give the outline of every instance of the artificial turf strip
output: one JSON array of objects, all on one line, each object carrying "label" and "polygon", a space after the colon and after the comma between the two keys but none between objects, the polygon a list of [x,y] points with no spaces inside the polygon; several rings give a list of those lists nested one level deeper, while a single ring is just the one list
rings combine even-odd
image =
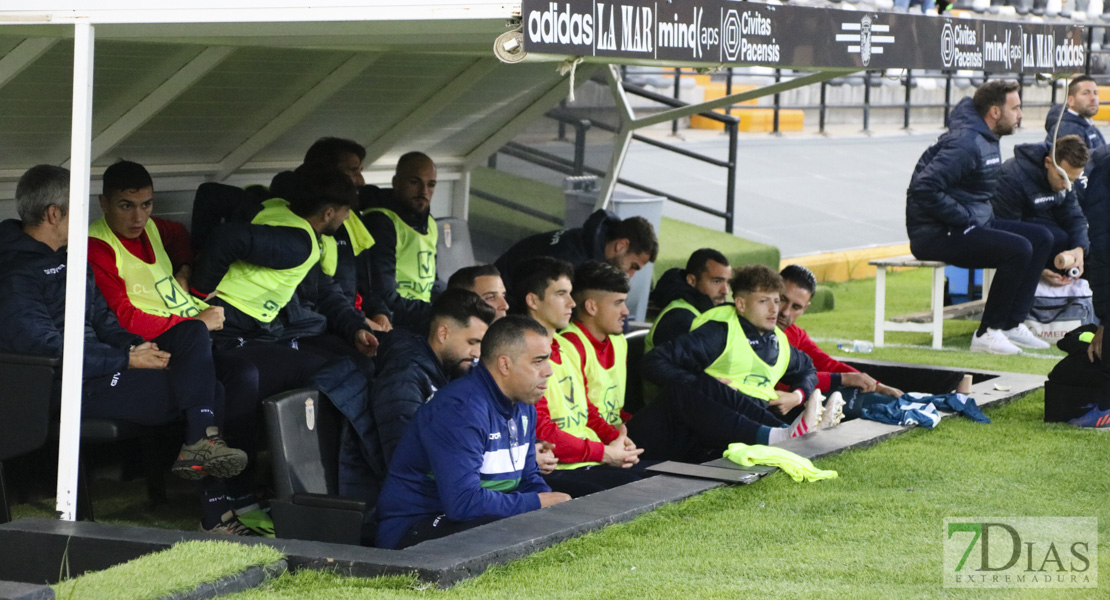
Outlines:
[{"label": "artificial turf strip", "polygon": [[266,545],[246,545],[223,541],[190,541],[178,543],[166,550],[141,557],[105,570],[86,574],[73,579],[64,580],[53,586],[57,598],[68,598],[84,600],[154,600],[194,590],[203,584],[215,582],[244,572],[253,567],[262,567],[281,561],[285,557],[278,551]]},{"label": "artificial turf strip", "polygon": [[946,419],[936,430],[911,432],[868,449],[852,451],[818,461],[818,467],[838,470],[839,479],[800,485],[778,472],[753,485],[719,489],[547,549],[442,591],[408,578],[356,579],[303,571],[271,581],[256,589],[230,597],[238,599],[410,598],[429,597],[448,599],[533,598],[798,598],[907,599],[930,598],[1107,598],[1105,581],[1102,589],[1042,590],[960,590],[941,587],[943,519],[950,516],[1094,516],[1100,520],[1100,554],[1107,557],[1110,504],[1105,465],[1110,461],[1110,433],[1043,423],[1042,396],[1039,392],[988,413],[994,423],[984,426],[965,419]]}]

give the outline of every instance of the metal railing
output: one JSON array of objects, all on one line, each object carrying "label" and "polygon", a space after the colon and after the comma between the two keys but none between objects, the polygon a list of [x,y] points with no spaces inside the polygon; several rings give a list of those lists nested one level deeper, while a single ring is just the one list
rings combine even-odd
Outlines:
[{"label": "metal railing", "polygon": [[[652,195],[662,197],[671,202],[723,219],[726,231],[734,234],[737,161],[737,143],[739,119],[734,116],[706,111],[699,116],[721,123],[729,137],[728,160],[722,160],[666,142],[636,134],[631,135],[633,141],[640,142],[725,169],[727,182],[726,189],[725,210],[718,210],[689,199],[623,178],[616,179],[618,184]],[[509,142],[497,152],[569,176],[593,175],[604,178],[605,170],[588,166],[585,160],[587,132],[592,128],[615,133],[620,130],[617,126],[591,119],[584,119],[562,107],[547,112],[544,116],[558,122],[560,139],[565,139],[567,126],[574,129],[573,158],[570,159],[516,142]],[[659,103],[671,108],[687,106],[686,102],[650,91],[640,86],[625,83],[625,92]],[[536,211],[507,199],[478,191],[475,195],[528,214]],[[498,168],[495,153],[488,162],[490,168]]]},{"label": "metal railing", "polygon": [[[885,77],[882,71],[867,71],[838,78],[839,83],[850,83],[862,82],[864,87],[863,103],[846,103],[828,104],[828,86],[836,84],[827,81],[820,83],[819,100],[817,104],[782,104],[780,94],[774,94],[770,107],[773,111],[772,134],[780,133],[780,119],[782,110],[818,110],[818,130],[821,134],[826,131],[829,110],[860,110],[863,131],[870,131],[871,114],[874,109],[901,109],[903,114],[902,125],[904,129],[911,129],[911,112],[916,109],[943,109],[943,115],[940,125],[944,125],[953,106],[952,93],[954,82],[967,79],[984,81],[993,76],[1007,76],[1019,81],[1019,94],[1023,95],[1025,86],[1030,83],[1030,75],[1020,73],[978,72],[970,77],[966,71],[948,70],[938,72],[924,73],[906,69],[897,76],[904,90],[903,101],[898,104],[876,104],[871,101],[871,92],[876,78]],[[912,93],[915,83],[927,79],[944,81],[944,102],[914,102]],[[673,77],[673,97],[679,98],[682,76],[691,74],[681,69],[662,68],[655,71],[640,70],[636,74],[647,75],[657,74]],[[1095,26],[1087,28],[1085,73],[1090,75],[1092,57],[1098,55],[1110,55],[1110,47],[1093,49]],[[1023,106],[1029,108],[1046,108],[1058,103],[1058,86],[1052,84],[1050,102],[1023,102]],[[771,73],[745,73],[742,77],[771,79],[775,83],[782,81],[784,74],[783,69],[776,69]],[[727,68],[725,96],[733,94],[734,68]],[[1094,78],[1101,84],[1110,84],[1110,74],[1094,74]],[[726,115],[731,115],[737,110],[744,110],[734,105],[726,107]],[[672,132],[677,132],[678,121],[673,121]],[[624,67],[625,80],[630,76],[628,69]]]}]

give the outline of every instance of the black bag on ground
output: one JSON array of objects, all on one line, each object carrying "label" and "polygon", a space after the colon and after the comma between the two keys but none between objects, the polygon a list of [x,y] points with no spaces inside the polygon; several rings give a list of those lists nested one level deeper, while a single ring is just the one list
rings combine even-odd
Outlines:
[{"label": "black bag on ground", "polygon": [[[1097,325],[1085,325],[1069,332],[1057,342],[1057,347],[1069,354],[1052,368],[1045,385],[1044,404],[1045,411],[1044,422],[1064,422],[1081,416],[1087,413],[1090,405],[1097,404],[1106,392],[1107,382],[1098,363],[1091,363],[1086,353],[1090,344],[1089,340],[1097,329]],[[1103,359],[1110,360],[1110,356]]]}]

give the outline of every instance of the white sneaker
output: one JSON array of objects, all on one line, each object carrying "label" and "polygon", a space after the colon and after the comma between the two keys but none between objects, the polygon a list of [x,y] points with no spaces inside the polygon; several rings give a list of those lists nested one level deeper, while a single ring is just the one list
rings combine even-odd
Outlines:
[{"label": "white sneaker", "polygon": [[825,403],[823,415],[818,427],[820,429],[829,429],[837,426],[844,417],[843,408],[846,404],[842,397],[841,392],[832,392]]},{"label": "white sneaker", "polygon": [[989,328],[981,335],[977,334],[973,335],[970,350],[973,352],[980,352],[994,354],[1007,355],[1020,354],[1022,351],[1019,347],[1013,344],[1001,330]]},{"label": "white sneaker", "polygon": [[1036,349],[1046,349],[1050,347],[1050,344],[1034,335],[1025,324],[1021,323],[1017,327],[1001,331],[1012,344],[1023,348]]}]

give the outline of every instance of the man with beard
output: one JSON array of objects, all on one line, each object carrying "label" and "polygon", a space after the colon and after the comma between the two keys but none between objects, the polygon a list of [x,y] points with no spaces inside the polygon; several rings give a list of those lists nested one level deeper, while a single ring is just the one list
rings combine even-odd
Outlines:
[{"label": "man with beard", "polygon": [[359,259],[369,261],[369,268],[359,268],[359,293],[368,296],[373,293],[379,294],[392,314],[392,323],[423,335],[430,310],[432,289],[436,279],[436,253],[438,233],[435,221],[430,215],[430,205],[436,186],[436,166],[428,156],[419,152],[409,152],[400,157],[392,181],[392,193],[387,195],[372,186],[364,186],[359,193],[370,195],[377,204],[363,213],[363,220],[375,243]]},{"label": "man with beard", "polygon": [[[1106,145],[1105,139],[1091,119],[1099,111],[1098,85],[1089,75],[1080,75],[1071,80],[1068,86],[1066,105],[1055,105],[1047,113],[1045,127],[1047,134],[1045,141],[1051,145],[1055,139],[1069,135],[1078,135],[1091,152]],[[1057,132],[1057,121],[1060,127]],[[1064,112],[1061,119],[1060,112]]]},{"label": "man with beard", "polygon": [[532,511],[570,500],[568,495],[552,492],[539,473],[534,452],[536,415],[534,405],[543,395],[552,370],[549,361],[551,340],[545,327],[525,317],[515,315],[501,319],[490,327],[482,347],[481,361],[464,376],[450,383],[416,413],[392,460],[377,511],[379,519],[377,547],[399,549],[521,513]]},{"label": "man with beard", "polygon": [[480,357],[482,339],[488,327],[494,321],[495,311],[475,293],[460,289],[448,289],[432,305],[431,329],[427,336],[421,337],[401,329],[385,337],[379,359],[379,372],[374,381],[371,395],[373,411],[384,463],[380,466],[384,469],[417,409],[429,400],[436,391],[469,371],[474,361]]},{"label": "man with beard", "polygon": [[971,340],[971,351],[998,354],[1019,354],[1022,347],[1035,348],[1044,346],[1023,323],[1031,307],[1036,287],[1053,245],[1052,236],[1043,226],[995,218],[990,201],[996,190],[1003,168],[998,138],[1012,133],[1022,115],[1018,84],[1012,81],[992,80],[980,87],[972,97],[961,100],[950,114],[949,129],[919,159],[907,190],[906,223],[912,253],[917,259],[939,261],[965,268],[997,268],[979,328]]},{"label": "man with beard", "polygon": [[[539,256],[548,256],[564,260],[577,267],[591,260],[609,262],[625,273],[630,279],[641,269],[657,259],[658,251],[658,241],[653,226],[643,217],[632,217],[622,220],[608,211],[599,210],[591,214],[582,227],[541,233],[526,238],[516,243],[494,262],[503,277],[514,277],[520,264],[527,259]],[[512,289],[514,283],[506,278],[505,284]]]},{"label": "man with beard", "polygon": [[732,269],[726,257],[716,249],[702,248],[692,253],[684,269],[675,268],[667,271],[661,276],[652,293],[652,302],[663,307],[645,339],[645,352],[688,332],[695,318],[710,309],[728,302],[729,292],[729,281],[732,276]]}]

